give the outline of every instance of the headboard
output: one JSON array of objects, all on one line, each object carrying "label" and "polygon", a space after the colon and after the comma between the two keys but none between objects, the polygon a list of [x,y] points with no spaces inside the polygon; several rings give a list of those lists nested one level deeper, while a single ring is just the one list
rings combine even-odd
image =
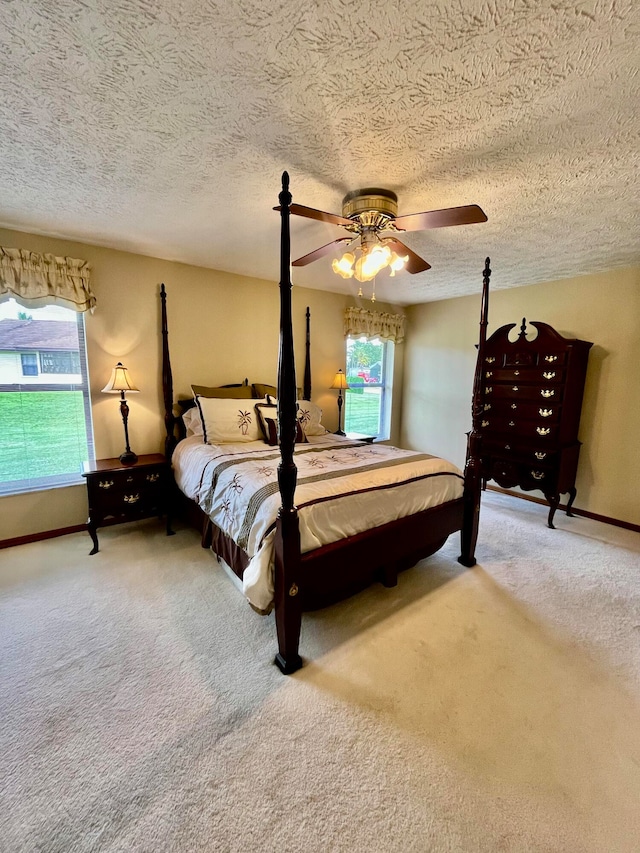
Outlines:
[{"label": "headboard", "polygon": [[[160,286],[161,310],[162,364],[162,385],[164,409],[164,418],[166,435],[165,442],[165,455],[169,460],[177,442],[186,436],[186,430],[181,416],[195,405],[195,400],[191,398],[177,399],[174,404],[178,414],[174,414],[173,384],[168,337],[167,302],[167,295],[164,282]],[[306,313],[305,361],[302,397],[306,400],[311,400],[310,329],[310,310],[307,306]],[[243,382],[217,386],[224,388],[240,387],[249,385],[249,379],[245,378]]]}]

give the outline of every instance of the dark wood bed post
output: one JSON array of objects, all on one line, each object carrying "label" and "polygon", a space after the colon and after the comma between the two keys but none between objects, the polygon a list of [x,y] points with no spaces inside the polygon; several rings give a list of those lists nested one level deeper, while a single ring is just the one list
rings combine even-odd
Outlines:
[{"label": "dark wood bed post", "polygon": [[472,405],[472,428],[468,436],[466,463],[465,465],[464,510],[463,524],[461,532],[461,554],[457,561],[468,568],[476,565],[475,550],[478,535],[481,491],[482,482],[481,473],[481,437],[479,427],[483,409],[482,394],[482,384],[484,357],[487,334],[489,298],[489,283],[491,274],[490,260],[487,256],[483,273],[483,284],[480,323],[480,331],[476,366],[474,378]]},{"label": "dark wood bed post", "polygon": [[164,417],[166,434],[165,443],[165,456],[169,461],[175,447],[175,418],[173,414],[173,392],[172,375],[169,351],[165,284],[160,285],[162,332],[162,381],[164,404]]},{"label": "dark wood bed post", "polygon": [[278,424],[281,461],[278,467],[278,482],[282,503],[277,517],[275,541],[275,613],[278,642],[278,652],[274,661],[283,673],[291,674],[303,665],[298,652],[302,615],[299,574],[301,560],[298,512],[294,500],[297,478],[297,468],[294,461],[294,453],[297,422],[295,369],[292,322],[290,263],[290,208],[289,175],[285,171],[282,176],[282,190],[279,196],[281,219],[280,327],[280,337],[278,371]]},{"label": "dark wood bed post", "polygon": [[310,355],[310,310],[307,305],[306,312],[306,332],[305,355],[305,367],[303,385],[303,399],[310,401],[311,399],[311,378]]}]

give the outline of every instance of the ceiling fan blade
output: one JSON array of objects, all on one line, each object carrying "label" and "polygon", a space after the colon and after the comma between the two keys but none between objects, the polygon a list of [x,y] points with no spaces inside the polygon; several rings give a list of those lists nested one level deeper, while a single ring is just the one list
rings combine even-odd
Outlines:
[{"label": "ceiling fan blade", "polygon": [[413,274],[425,271],[431,268],[431,265],[398,240],[393,238],[385,238],[383,242],[400,256],[404,256],[408,255],[409,259],[404,268],[409,273]]},{"label": "ceiling fan blade", "polygon": [[342,237],[344,238],[339,238],[311,252],[306,255],[299,258],[292,262],[292,266],[296,267],[307,265],[324,256],[331,253],[338,244],[352,241],[353,237]]},{"label": "ceiling fan blade", "polygon": [[394,220],[394,225],[400,230],[412,231],[485,222],[488,218],[478,205],[468,205],[459,207],[429,211],[398,217]]},{"label": "ceiling fan blade", "polygon": [[[344,226],[353,225],[351,220],[335,214],[325,212],[297,204],[290,204],[290,213],[296,215],[316,220]],[[280,206],[276,206],[273,210],[280,211]]]}]

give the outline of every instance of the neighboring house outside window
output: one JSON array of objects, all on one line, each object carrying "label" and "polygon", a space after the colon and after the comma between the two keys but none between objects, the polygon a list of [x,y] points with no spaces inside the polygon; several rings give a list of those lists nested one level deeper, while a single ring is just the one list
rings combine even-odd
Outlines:
[{"label": "neighboring house outside window", "polygon": [[356,338],[349,336],[346,340],[346,374],[350,390],[345,392],[345,407],[344,430],[348,433],[358,433],[384,440],[389,438],[390,428],[394,343],[377,338],[369,339],[365,337]]},{"label": "neighboring house outside window", "polygon": [[14,299],[0,304],[0,429],[2,436],[2,448],[0,452],[0,494],[8,494],[82,482],[82,462],[94,458],[91,414],[84,328],[84,314],[66,308],[51,307],[23,310]]}]

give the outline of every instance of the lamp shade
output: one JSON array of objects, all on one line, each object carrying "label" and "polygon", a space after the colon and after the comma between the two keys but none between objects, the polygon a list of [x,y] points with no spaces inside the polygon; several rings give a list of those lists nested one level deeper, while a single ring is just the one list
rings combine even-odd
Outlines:
[{"label": "lamp shade", "polygon": [[109,381],[101,391],[105,393],[112,393],[129,392],[136,393],[139,391],[132,382],[127,369],[122,363],[118,362],[116,366],[114,367]]},{"label": "lamp shade", "polygon": [[347,382],[346,377],[340,369],[336,374],[333,382],[330,388],[333,389],[345,390],[349,390],[350,387]]}]

